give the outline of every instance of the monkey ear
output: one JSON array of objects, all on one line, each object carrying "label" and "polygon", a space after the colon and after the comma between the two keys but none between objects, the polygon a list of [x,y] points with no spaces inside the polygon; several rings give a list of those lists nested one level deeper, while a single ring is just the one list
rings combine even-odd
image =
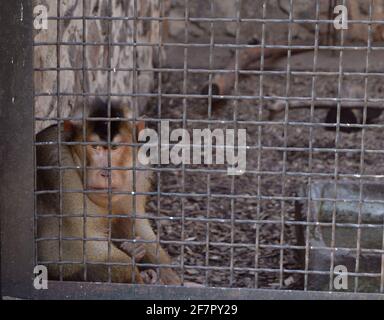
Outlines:
[{"label": "monkey ear", "polygon": [[139,120],[141,121],[137,121],[136,124],[137,132],[139,133],[140,131],[145,129],[145,121],[143,120]]},{"label": "monkey ear", "polygon": [[[84,109],[83,105],[79,105],[74,108],[70,114],[70,119],[64,120],[64,122],[63,129],[64,127],[64,132],[69,133],[73,133],[78,129],[82,128],[83,124],[83,115]],[[89,112],[89,107],[87,104],[85,107],[85,117],[87,117]]]},{"label": "monkey ear", "polygon": [[69,136],[72,136],[81,130],[83,123],[82,119],[73,118],[75,119],[65,120],[64,119],[63,125],[63,129],[64,133],[69,134]]},{"label": "monkey ear", "polygon": [[64,132],[72,133],[81,128],[82,126],[82,120],[78,119],[80,120],[75,119],[77,120],[64,120],[64,126],[63,124],[64,130]]},{"label": "monkey ear", "polygon": [[74,129],[74,124],[69,120],[64,120],[63,129],[64,127],[64,132],[72,133]]}]

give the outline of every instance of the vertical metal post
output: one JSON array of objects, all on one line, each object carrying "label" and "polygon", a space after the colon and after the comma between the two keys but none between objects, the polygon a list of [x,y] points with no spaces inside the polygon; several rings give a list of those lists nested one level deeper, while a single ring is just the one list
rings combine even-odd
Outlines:
[{"label": "vertical metal post", "polygon": [[34,199],[34,174],[33,141],[34,134],[33,121],[33,70],[32,63],[33,59],[32,40],[32,6],[31,1],[26,0],[0,1],[0,19],[1,23],[0,34],[1,71],[0,78],[0,154],[1,158],[0,175],[1,182],[0,191],[0,233],[1,247],[0,251],[1,263],[1,296],[17,296],[17,292],[30,295],[33,289],[32,285],[34,257],[33,217]]}]

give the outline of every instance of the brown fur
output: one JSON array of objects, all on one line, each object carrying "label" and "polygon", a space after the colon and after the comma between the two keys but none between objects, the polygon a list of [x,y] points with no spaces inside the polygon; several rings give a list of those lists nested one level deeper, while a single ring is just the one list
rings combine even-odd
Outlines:
[{"label": "brown fur", "polygon": [[[109,262],[113,263],[132,264],[132,255],[128,252],[119,249],[123,241],[136,238],[153,242],[140,245],[146,249],[139,254],[144,262],[155,264],[171,264],[171,260],[167,253],[156,242],[156,236],[147,219],[132,219],[133,204],[131,195],[113,196],[110,206],[97,205],[92,199],[98,200],[98,193],[84,195],[83,169],[74,169],[70,170],[62,170],[62,180],[61,211],[59,195],[55,193],[37,195],[37,205],[39,218],[37,222],[38,236],[38,259],[41,264],[60,261],[73,263],[62,263],[62,275],[64,280],[108,281],[108,268],[105,264]],[[82,166],[83,147],[79,146],[75,147],[61,144],[60,161],[57,145],[43,145],[37,147],[37,166],[54,166],[67,167]],[[111,269],[111,281],[116,282],[143,283],[139,268],[131,266],[113,265]],[[57,169],[49,170],[38,170],[37,177],[37,190],[60,190],[60,175]],[[147,171],[136,170],[136,192],[149,192],[150,176]],[[36,140],[40,142],[58,142],[58,126],[51,126],[38,134]],[[180,280],[177,274],[170,268],[160,268],[160,283],[180,285]],[[124,155],[116,162],[111,165],[132,167],[132,153],[129,146],[123,147]],[[111,234],[112,239],[122,239],[113,244],[108,241],[109,233],[108,207],[111,209],[111,214],[126,214],[127,218],[114,218],[111,223],[112,227]],[[118,170],[116,174],[126,175],[125,185],[120,188],[125,191],[132,191],[132,170]],[[145,214],[146,196],[136,196],[136,215]],[[59,279],[60,267],[58,263],[48,263],[49,279]],[[123,137],[123,142],[132,142],[132,137],[129,126],[124,126],[120,133]],[[67,141],[73,133],[69,134],[67,129],[72,127],[67,123],[65,127],[66,132],[61,128],[62,141]],[[78,141],[84,140],[78,130],[73,140]],[[84,279],[84,269],[86,265],[86,279]],[[78,192],[64,192],[69,190],[78,190]],[[87,151],[88,158],[93,156]],[[42,240],[47,237],[51,240]],[[86,207],[86,215],[83,213]],[[89,239],[83,242],[83,238]]]}]

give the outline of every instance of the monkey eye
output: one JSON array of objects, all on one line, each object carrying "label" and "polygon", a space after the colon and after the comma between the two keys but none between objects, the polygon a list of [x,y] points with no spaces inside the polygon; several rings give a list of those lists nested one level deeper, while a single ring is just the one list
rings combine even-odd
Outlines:
[{"label": "monkey eye", "polygon": [[98,147],[98,145],[94,144],[96,145],[91,145],[92,149],[97,149]]},{"label": "monkey eye", "polygon": [[116,145],[112,145],[111,148],[111,150],[115,150],[119,147]]}]

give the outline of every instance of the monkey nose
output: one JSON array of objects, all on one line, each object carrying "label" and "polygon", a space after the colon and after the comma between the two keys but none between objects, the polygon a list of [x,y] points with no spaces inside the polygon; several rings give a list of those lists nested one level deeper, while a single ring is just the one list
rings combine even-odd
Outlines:
[{"label": "monkey nose", "polygon": [[110,175],[110,171],[105,169],[104,169],[100,171],[100,175],[105,178],[108,178]]}]

